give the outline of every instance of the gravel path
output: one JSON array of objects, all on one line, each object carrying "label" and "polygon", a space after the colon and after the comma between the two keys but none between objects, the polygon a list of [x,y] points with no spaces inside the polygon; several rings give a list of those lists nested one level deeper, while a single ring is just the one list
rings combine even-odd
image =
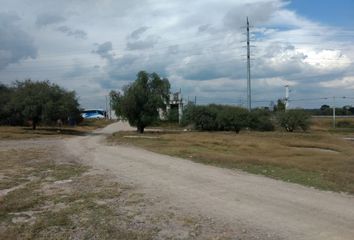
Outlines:
[{"label": "gravel path", "polygon": [[67,150],[80,157],[83,161],[101,169],[105,169],[111,172],[121,181],[136,185],[148,196],[152,199],[159,199],[161,206],[174,206],[184,212],[199,214],[211,218],[220,223],[229,225],[245,234],[242,239],[301,239],[312,240],[316,239],[327,240],[354,240],[354,197],[349,195],[316,190],[298,185],[274,180],[261,176],[248,174],[240,171],[230,170],[195,163],[188,160],[157,154],[134,147],[120,146],[108,146],[104,140],[106,135],[115,131],[132,129],[125,123],[117,122],[89,136],[72,138],[66,141]]}]

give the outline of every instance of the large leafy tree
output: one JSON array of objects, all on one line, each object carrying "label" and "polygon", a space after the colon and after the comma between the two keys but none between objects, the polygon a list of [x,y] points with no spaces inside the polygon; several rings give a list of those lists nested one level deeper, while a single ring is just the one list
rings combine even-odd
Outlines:
[{"label": "large leafy tree", "polygon": [[40,81],[36,82],[31,80],[26,80],[21,82],[17,81],[14,85],[10,100],[7,107],[12,115],[16,117],[17,122],[32,121],[32,128],[35,129],[38,123],[42,122],[49,124],[60,119],[64,121],[71,119],[79,120],[80,116],[79,106],[75,92],[67,91],[55,84],[52,84],[48,81]]},{"label": "large leafy tree", "polygon": [[138,132],[143,133],[146,126],[148,126],[159,118],[159,110],[166,110],[166,104],[169,99],[170,84],[167,78],[162,79],[158,74],[154,73],[150,74],[144,71],[140,71],[137,75],[137,79],[133,83],[128,85],[123,88],[123,93],[111,92],[113,110],[114,109],[117,115],[127,119],[132,126],[136,126]]}]

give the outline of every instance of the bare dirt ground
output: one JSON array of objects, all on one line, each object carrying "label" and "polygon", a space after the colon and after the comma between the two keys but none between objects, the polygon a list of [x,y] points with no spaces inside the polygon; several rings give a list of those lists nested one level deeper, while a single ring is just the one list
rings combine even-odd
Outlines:
[{"label": "bare dirt ground", "polygon": [[161,227],[161,222],[156,223],[159,228],[160,239],[305,239],[328,239],[335,240],[343,239],[350,240],[354,239],[354,197],[350,195],[321,191],[242,172],[203,165],[186,160],[153,153],[133,147],[116,145],[109,146],[105,140],[105,136],[115,131],[131,129],[127,124],[118,122],[88,136],[72,138],[64,142],[66,146],[66,152],[79,158],[83,163],[88,164],[100,171],[105,171],[119,182],[134,187],[136,192],[142,193],[145,199],[152,204],[141,208],[145,211],[154,212],[158,210],[163,214],[169,213],[172,219],[176,216],[187,216],[194,221],[182,225],[186,228],[175,227],[179,224],[173,224],[168,228]]},{"label": "bare dirt ground", "polygon": [[[126,240],[131,239],[141,240],[188,239],[256,239],[255,235],[242,230],[238,232],[230,225],[215,221],[211,218],[202,215],[183,211],[176,204],[168,202],[158,194],[154,195],[146,195],[135,182],[119,176],[116,171],[111,171],[97,165],[97,168],[88,167],[87,163],[97,157],[94,148],[84,157],[76,155],[81,154],[85,155],[86,143],[101,136],[94,134],[88,137],[71,139],[52,138],[0,141],[0,239],[8,240],[21,239],[108,239]],[[75,144],[83,145],[77,149]],[[71,150],[78,154],[70,154]]]}]

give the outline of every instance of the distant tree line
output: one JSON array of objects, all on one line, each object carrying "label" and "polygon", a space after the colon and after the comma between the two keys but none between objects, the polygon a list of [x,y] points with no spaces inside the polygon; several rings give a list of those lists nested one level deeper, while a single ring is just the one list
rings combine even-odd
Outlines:
[{"label": "distant tree line", "polygon": [[30,80],[18,81],[9,86],[0,84],[0,124],[13,125],[27,125],[29,122],[34,130],[39,123],[48,124],[52,124],[58,121],[74,124],[81,120],[78,100],[74,91],[68,91],[59,86],[48,81],[34,81]]},{"label": "distant tree line", "polygon": [[[318,109],[306,109],[306,111],[312,115],[321,116],[325,116],[332,115],[333,113],[333,108],[328,105],[323,105]],[[336,112],[336,115],[340,115],[345,116],[350,115],[354,115],[354,107],[346,105],[340,108],[338,107],[335,108]]]}]

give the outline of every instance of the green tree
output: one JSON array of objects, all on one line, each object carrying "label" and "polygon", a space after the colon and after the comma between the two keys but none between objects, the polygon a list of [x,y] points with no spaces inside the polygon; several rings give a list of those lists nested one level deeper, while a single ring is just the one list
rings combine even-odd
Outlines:
[{"label": "green tree", "polygon": [[304,131],[306,131],[310,126],[310,115],[305,111],[301,109],[294,109],[283,112],[279,112],[277,115],[277,120],[279,125],[287,131],[289,132],[293,132],[295,130],[300,129]]},{"label": "green tree", "polygon": [[286,110],[285,107],[286,109],[286,105],[284,100],[280,99],[279,100],[278,98],[277,103],[274,107],[274,112],[282,112]]},{"label": "green tree", "polygon": [[201,130],[213,131],[218,129],[218,126],[216,120],[218,112],[218,109],[214,106],[208,105],[210,106],[197,106],[194,110],[194,120],[195,128]]},{"label": "green tree", "polygon": [[253,130],[262,131],[272,131],[274,130],[274,126],[272,121],[271,119],[272,117],[271,112],[268,111],[263,109],[253,109],[248,116],[248,127]]},{"label": "green tree", "polygon": [[222,106],[222,107],[218,113],[216,120],[218,125],[219,130],[226,131],[234,131],[237,133],[239,133],[241,129],[246,128],[248,124],[248,117],[249,113],[246,109],[238,107],[228,106]]},{"label": "green tree", "polygon": [[166,104],[169,99],[170,84],[167,78],[161,79],[159,75],[155,73],[150,74],[144,71],[140,71],[137,75],[137,79],[132,84],[128,85],[123,88],[123,94],[111,93],[115,98],[112,98],[113,104],[113,108],[117,115],[127,119],[132,126],[136,126],[138,132],[143,133],[146,126],[148,126],[159,119],[159,109],[166,111]]},{"label": "green tree", "polygon": [[181,121],[181,125],[184,126],[190,125],[195,123],[195,111],[197,107],[194,103],[195,102],[188,102],[184,107]]},{"label": "green tree", "polygon": [[71,119],[78,121],[80,117],[79,105],[76,96],[75,92],[67,91],[55,84],[52,84],[48,81],[41,81],[35,82],[30,80],[26,80],[22,82],[18,81],[15,84],[12,96],[8,106],[12,115],[16,116],[17,120],[21,122],[28,121],[32,121],[32,129],[36,129],[37,124],[41,122],[48,124],[52,123],[60,119],[64,121]]},{"label": "green tree", "polygon": [[9,123],[11,116],[11,114],[9,108],[9,103],[11,99],[11,96],[13,92],[13,88],[7,87],[6,85],[0,84],[0,123],[3,124]]}]

